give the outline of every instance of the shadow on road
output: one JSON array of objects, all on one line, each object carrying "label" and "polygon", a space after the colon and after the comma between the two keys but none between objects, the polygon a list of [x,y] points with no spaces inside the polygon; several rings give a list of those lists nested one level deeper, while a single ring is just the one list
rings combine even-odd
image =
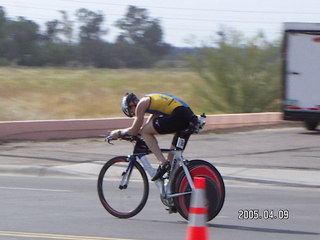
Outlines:
[{"label": "shadow on road", "polygon": [[294,230],[278,229],[270,228],[252,227],[243,226],[233,225],[215,224],[210,224],[209,222],[208,227],[230,229],[246,231],[263,232],[275,233],[288,234],[310,235],[320,235],[320,233],[315,232],[299,231]]},{"label": "shadow on road", "polygon": [[[223,224],[213,224],[209,223],[206,225],[210,228],[230,229],[231,230],[250,231],[255,232],[274,233],[285,234],[306,235],[320,235],[320,233],[318,232],[299,231],[295,230],[281,229],[270,228],[252,227],[235,225]],[[134,218],[136,219],[126,219],[130,221],[151,222],[163,223],[178,224],[182,224],[186,225],[189,223],[186,221],[170,221],[160,220],[140,219]]]}]

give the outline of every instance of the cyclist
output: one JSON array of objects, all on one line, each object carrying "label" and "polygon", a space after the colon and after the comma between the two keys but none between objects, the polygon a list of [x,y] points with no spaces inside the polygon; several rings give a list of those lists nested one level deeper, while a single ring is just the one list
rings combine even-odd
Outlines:
[{"label": "cyclist", "polygon": [[[184,140],[178,142],[178,140],[183,134],[182,130],[188,128],[195,116],[190,108],[186,103],[174,96],[162,93],[151,93],[146,95],[140,99],[133,93],[128,93],[123,97],[121,105],[124,113],[129,117],[135,117],[132,126],[128,128],[113,130],[110,134],[111,137],[117,138],[123,135],[134,135],[141,134],[149,148],[156,157],[160,163],[156,173],[152,180],[153,181],[157,180],[163,176],[170,168],[170,161],[173,156],[168,156],[168,161],[164,156],[161,151],[156,138],[155,137],[156,134],[163,134],[176,133],[172,142],[172,147],[176,146],[184,149],[190,135],[184,136]],[[144,121],[144,117],[146,113],[151,114],[145,123]]]}]

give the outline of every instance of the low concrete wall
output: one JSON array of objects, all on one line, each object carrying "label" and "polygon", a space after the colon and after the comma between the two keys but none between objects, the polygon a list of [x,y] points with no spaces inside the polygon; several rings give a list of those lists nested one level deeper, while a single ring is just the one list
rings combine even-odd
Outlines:
[{"label": "low concrete wall", "polygon": [[279,113],[271,112],[269,113],[263,113],[241,114],[230,114],[212,115],[208,116],[206,121],[205,130],[210,130],[226,128],[231,128],[249,126],[265,125],[276,124],[280,123],[285,122],[282,118],[282,113]]},{"label": "low concrete wall", "polygon": [[[106,135],[111,129],[124,128],[130,126],[133,120],[128,118],[112,118],[108,119],[98,119],[76,120],[65,120],[33,121],[24,121],[0,122],[0,140],[38,140],[61,139],[75,138],[94,137]],[[226,128],[233,128],[237,127],[276,124],[283,122],[281,113],[255,113],[253,114],[234,114],[212,115],[207,116],[205,128],[204,130],[210,130]]]}]

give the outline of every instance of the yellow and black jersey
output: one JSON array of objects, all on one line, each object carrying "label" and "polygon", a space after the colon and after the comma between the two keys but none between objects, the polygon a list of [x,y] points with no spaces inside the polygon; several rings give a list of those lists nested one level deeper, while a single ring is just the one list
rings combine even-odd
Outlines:
[{"label": "yellow and black jersey", "polygon": [[170,115],[173,111],[175,109],[182,106],[185,107],[189,108],[189,107],[186,103],[179,99],[173,96],[168,94],[158,93],[150,93],[150,94],[145,95],[151,99],[150,105],[147,111],[147,113],[155,114]]}]

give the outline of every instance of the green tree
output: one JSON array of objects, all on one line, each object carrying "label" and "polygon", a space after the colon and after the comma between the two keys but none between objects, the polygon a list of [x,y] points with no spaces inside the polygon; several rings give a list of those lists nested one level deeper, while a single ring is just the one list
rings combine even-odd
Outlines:
[{"label": "green tree", "polygon": [[97,13],[84,8],[80,8],[82,9],[77,10],[76,15],[81,25],[80,28],[79,36],[80,40],[81,43],[86,42],[92,40],[96,41],[97,40],[101,40],[102,38],[107,32],[106,30],[102,28],[102,25],[104,21],[104,16],[102,12]]},{"label": "green tree", "polygon": [[61,42],[61,40],[59,36],[60,30],[60,26],[61,22],[58,20],[54,20],[46,22],[46,30],[44,34],[44,40],[48,42]]},{"label": "green tree", "polygon": [[78,21],[81,23],[79,35],[80,41],[79,45],[80,53],[80,61],[86,64],[92,65],[96,67],[105,67],[107,66],[106,62],[108,61],[105,54],[106,49],[105,49],[108,45],[102,38],[107,32],[102,26],[104,19],[104,15],[100,12],[97,13],[83,8],[76,11],[76,16],[78,17]]},{"label": "green tree", "polygon": [[67,44],[71,45],[73,40],[73,24],[71,20],[70,20],[67,12],[65,11],[60,11],[60,12],[62,15],[61,28],[61,32],[63,35]]},{"label": "green tree", "polygon": [[4,61],[4,59],[3,57],[5,53],[5,48],[4,44],[5,40],[5,27],[6,21],[7,21],[5,12],[4,8],[0,6],[0,57],[2,60],[0,61]]},{"label": "green tree", "polygon": [[23,17],[18,17],[18,21],[10,20],[6,20],[4,28],[4,34],[3,45],[5,49],[4,55],[8,60],[17,62],[18,64],[27,65],[37,65],[36,57],[38,53],[38,48],[41,37],[39,33],[39,26],[35,22],[28,20]]},{"label": "green tree", "polygon": [[73,40],[73,25],[71,20],[69,20],[69,17],[66,11],[58,11],[60,12],[62,16],[62,20],[54,20],[46,22],[46,30],[44,34],[44,40],[50,42],[61,43],[63,42],[67,44],[71,45]]},{"label": "green tree", "polygon": [[145,48],[155,60],[168,52],[171,46],[163,42],[163,33],[160,24],[159,20],[149,17],[148,12],[146,9],[133,6],[129,6],[127,13],[124,18],[117,21],[115,25],[122,30],[118,38],[117,42],[130,44],[139,47],[139,46]]},{"label": "green tree", "polygon": [[279,46],[278,42],[272,43],[267,42],[263,34],[259,34],[253,38],[246,41],[240,33],[233,31],[227,32],[220,32],[217,47],[204,47],[203,52],[200,56],[191,58],[192,66],[204,81],[205,87],[200,84],[195,87],[197,94],[204,99],[207,111],[214,113],[235,113],[272,111],[279,110],[280,84],[280,65]]},{"label": "green tree", "polygon": [[123,67],[134,68],[150,68],[154,60],[147,49],[146,49],[140,45],[134,45],[123,42],[121,43],[119,42],[115,44],[115,47],[118,59],[120,59]]},{"label": "green tree", "polygon": [[74,62],[77,56],[78,47],[73,43],[73,25],[68,16],[67,12],[63,11],[59,11],[62,16],[62,20],[54,20],[46,22],[46,29],[42,36],[43,42],[41,45],[39,57],[43,65],[56,66],[64,66],[70,62]]}]

